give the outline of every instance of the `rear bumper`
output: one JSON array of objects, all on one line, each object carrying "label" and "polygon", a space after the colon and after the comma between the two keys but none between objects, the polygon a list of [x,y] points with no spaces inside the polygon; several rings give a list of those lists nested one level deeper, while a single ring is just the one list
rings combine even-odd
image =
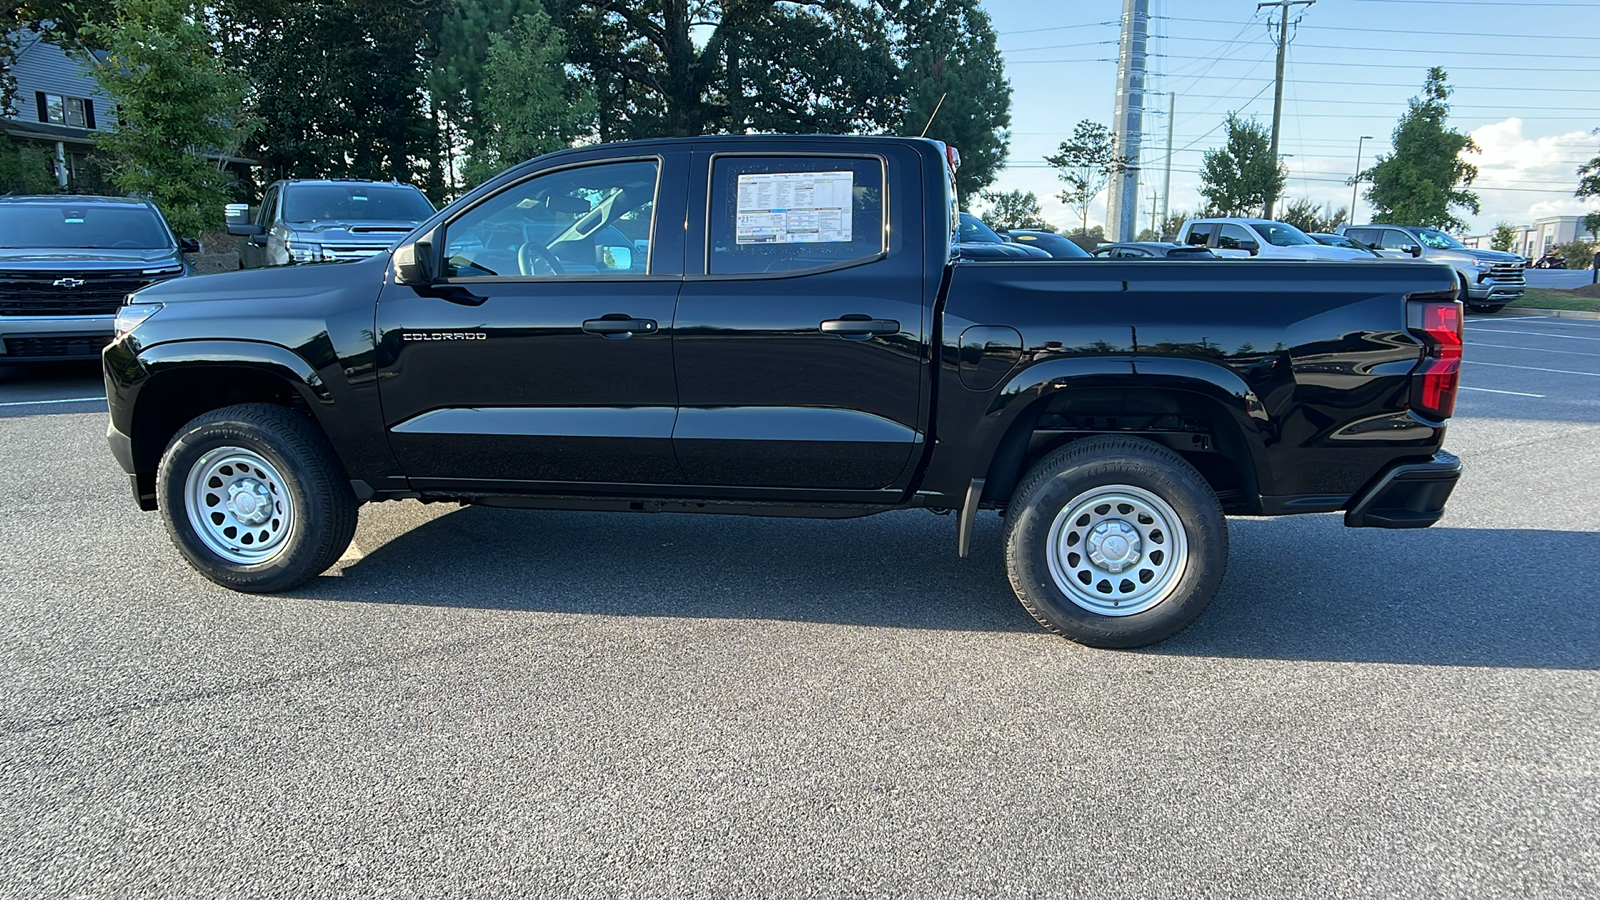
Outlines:
[{"label": "rear bumper", "polygon": [[1427,527],[1437,522],[1444,512],[1445,505],[1461,474],[1462,466],[1458,457],[1441,450],[1429,462],[1399,464],[1388,469],[1363,491],[1355,495],[1345,515],[1345,524],[1349,527],[1417,528]]}]

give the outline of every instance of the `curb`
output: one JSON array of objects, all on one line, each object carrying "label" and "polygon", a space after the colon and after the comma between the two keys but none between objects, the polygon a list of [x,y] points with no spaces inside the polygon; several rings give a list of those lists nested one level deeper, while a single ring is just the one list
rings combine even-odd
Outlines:
[{"label": "curb", "polygon": [[[1600,320],[1600,312],[1581,310],[1555,310],[1517,307],[1504,309],[1502,313],[1513,313],[1521,315],[1530,316]],[[1497,312],[1496,317],[1501,317]]]}]

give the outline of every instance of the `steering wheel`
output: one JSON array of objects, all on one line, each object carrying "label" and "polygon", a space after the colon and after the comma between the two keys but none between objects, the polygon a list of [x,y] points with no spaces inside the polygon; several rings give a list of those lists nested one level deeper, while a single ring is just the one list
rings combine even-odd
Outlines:
[{"label": "steering wheel", "polygon": [[517,261],[519,272],[522,276],[563,275],[564,271],[557,258],[545,248],[532,241],[524,241],[517,250]]}]

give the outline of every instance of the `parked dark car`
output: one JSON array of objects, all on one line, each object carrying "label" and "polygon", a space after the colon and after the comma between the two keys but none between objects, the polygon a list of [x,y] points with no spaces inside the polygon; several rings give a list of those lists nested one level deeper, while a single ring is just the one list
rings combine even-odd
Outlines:
[{"label": "parked dark car", "polygon": [[254,221],[229,221],[227,227],[229,234],[246,237],[241,249],[242,268],[266,267],[305,263],[359,260],[382,253],[434,212],[434,206],[418,188],[408,184],[350,179],[314,180],[292,179],[275,182],[266,189]]},{"label": "parked dark car", "polygon": [[1189,246],[1166,242],[1117,242],[1103,245],[1096,248],[1091,255],[1098,259],[1166,259],[1175,260],[1216,259],[1220,258],[1204,246]]},{"label": "parked dark car", "polygon": [[[1442,446],[1458,388],[1463,313],[1447,268],[1358,261],[1183,265],[1127,260],[954,262],[954,180],[945,145],[919,138],[725,135],[579,147],[525,162],[469,192],[380,256],[347,264],[234,272],[146,287],[122,310],[129,331],[104,352],[112,451],[142,509],[159,509],[179,552],[206,577],[238,591],[280,591],[306,583],[340,559],[353,537],[360,503],[404,499],[521,508],[849,518],[911,508],[954,512],[953,549],[966,556],[979,510],[1003,511],[1003,565],[1022,605],[1049,630],[1092,645],[1132,648],[1186,628],[1218,592],[1229,557],[1227,516],[1342,512],[1347,527],[1415,528],[1438,521],[1461,466]],[[895,547],[860,548],[894,566]]]},{"label": "parked dark car", "polygon": [[1339,247],[1365,253],[1377,258],[1385,258],[1380,254],[1365,244],[1344,235],[1324,233],[1308,233],[1309,236],[1318,242],[1327,246]]},{"label": "parked dark car", "polygon": [[1058,233],[1039,230],[1012,229],[1000,234],[1010,241],[1042,250],[1054,259],[1089,259],[1089,253],[1070,239]]},{"label": "parked dark car", "polygon": [[959,216],[959,253],[961,258],[975,260],[1016,259],[1052,259],[1052,255],[1042,249],[1006,240],[971,213],[961,212]]},{"label": "parked dark car", "polygon": [[97,359],[114,334],[114,318],[128,294],[153,283],[194,273],[182,254],[199,250],[193,239],[177,240],[155,204],[143,199],[88,196],[0,196],[0,365]]}]

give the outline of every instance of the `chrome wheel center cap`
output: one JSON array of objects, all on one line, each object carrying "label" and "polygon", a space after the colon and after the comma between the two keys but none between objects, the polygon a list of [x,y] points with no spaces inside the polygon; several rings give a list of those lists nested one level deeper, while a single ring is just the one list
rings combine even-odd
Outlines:
[{"label": "chrome wheel center cap", "polygon": [[1096,565],[1112,573],[1119,573],[1142,558],[1140,539],[1137,530],[1128,522],[1121,520],[1109,520],[1100,523],[1091,529],[1087,540],[1088,558]]},{"label": "chrome wheel center cap", "polygon": [[264,484],[254,479],[243,479],[231,488],[229,506],[237,519],[246,524],[252,525],[264,523],[270,516],[272,505],[270,493]]}]

